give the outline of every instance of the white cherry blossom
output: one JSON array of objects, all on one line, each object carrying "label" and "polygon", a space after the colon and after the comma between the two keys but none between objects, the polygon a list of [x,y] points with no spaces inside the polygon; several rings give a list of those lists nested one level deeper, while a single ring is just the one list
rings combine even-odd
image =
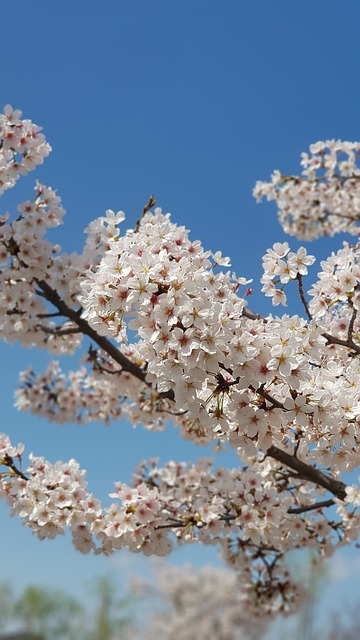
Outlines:
[{"label": "white cherry blossom", "polygon": [[[109,210],[87,226],[83,251],[68,255],[47,238],[47,231],[62,224],[65,211],[55,190],[36,182],[34,198],[20,203],[17,212],[0,217],[0,335],[5,342],[46,349],[57,356],[74,354],[85,344],[79,369],[64,373],[56,360],[41,374],[30,368],[22,373],[15,406],[57,423],[83,423],[102,420],[107,424],[121,417],[150,430],[162,430],[171,419],[183,437],[199,445],[211,443],[217,453],[230,445],[240,459],[236,469],[215,468],[205,459],[193,464],[171,461],[161,466],[153,460],[139,464],[130,487],[117,480],[109,504],[103,506],[88,488],[85,473],[75,460],[52,462],[33,454],[25,463],[22,444],[14,445],[6,434],[0,434],[0,496],[41,541],[70,531],[74,546],[83,553],[110,554],[123,548],[146,555],[166,556],[176,544],[216,544],[225,562],[235,570],[250,617],[292,612],[300,603],[304,592],[288,571],[285,554],[295,549],[313,548],[320,559],[358,538],[360,532],[359,487],[347,487],[341,475],[360,466],[359,432],[360,422],[360,287],[359,244],[348,242],[321,262],[315,282],[308,282],[308,268],[316,260],[303,246],[293,252],[288,243],[275,243],[263,258],[262,290],[275,306],[287,303],[286,290],[296,287],[304,315],[262,316],[247,308],[249,278],[226,270],[230,260],[206,249],[157,206],[152,196],[134,227],[122,233],[125,213]],[[302,158],[301,177],[274,172],[271,183],[257,183],[255,196],[276,200],[284,230],[305,240],[346,231],[359,236],[360,202],[359,144],[337,141],[316,142]],[[0,193],[14,185],[18,178],[42,162],[51,150],[39,128],[7,104],[0,118]]]}]

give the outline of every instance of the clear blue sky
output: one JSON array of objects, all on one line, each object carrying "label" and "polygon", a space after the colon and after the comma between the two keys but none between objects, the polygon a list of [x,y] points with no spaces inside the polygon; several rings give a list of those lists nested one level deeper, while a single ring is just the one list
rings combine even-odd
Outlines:
[{"label": "clear blue sky", "polygon": [[[254,278],[253,308],[266,313],[271,307],[260,295],[261,258],[267,247],[284,237],[272,205],[256,205],[251,194],[256,179],[267,179],[274,168],[297,172],[300,153],[312,142],[327,138],[359,139],[360,7],[358,0],[277,1],[152,0],[101,0],[53,2],[20,0],[1,6],[2,52],[0,104],[10,103],[43,127],[54,151],[36,176],[59,191],[68,214],[58,237],[65,251],[81,249],[82,229],[108,208],[127,211],[129,225],[133,224],[152,192],[163,209],[172,211],[174,219],[192,230],[192,238],[200,238],[206,247],[230,256],[237,274]],[[90,486],[103,500],[111,490],[114,479],[129,480],[137,460],[160,454],[162,460],[196,458],[203,452],[180,440],[173,431],[156,435],[122,424],[78,427],[49,425],[12,409],[18,371],[30,364],[43,369],[48,356],[1,345],[1,429],[27,444],[27,450],[56,459],[76,458],[88,469]],[[2,506],[0,538],[8,551],[2,555],[1,577],[11,579],[15,587],[35,581],[81,590],[92,577],[106,572],[113,563],[100,558],[83,557],[73,551],[68,540],[40,543],[16,522],[8,519]],[[1,211],[15,208],[17,202],[32,195],[34,173],[3,197]],[[340,245],[341,238],[332,243],[318,242],[312,250],[321,256]],[[195,548],[185,556],[195,560],[213,557]],[[130,562],[118,560],[126,577]]]}]

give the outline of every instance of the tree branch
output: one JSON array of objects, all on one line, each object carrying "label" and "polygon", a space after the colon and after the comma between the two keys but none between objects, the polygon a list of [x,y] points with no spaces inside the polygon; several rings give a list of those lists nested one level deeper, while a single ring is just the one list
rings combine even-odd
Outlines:
[{"label": "tree branch", "polygon": [[81,331],[79,327],[68,328],[64,328],[58,327],[52,328],[44,326],[45,325],[38,324],[37,327],[46,333],[51,335],[58,336],[70,335],[74,334],[81,333]]},{"label": "tree branch", "polygon": [[289,515],[290,514],[299,514],[328,507],[329,507],[335,504],[335,502],[332,498],[328,500],[322,501],[314,503],[310,505],[303,506],[297,507],[293,507],[288,510]]},{"label": "tree branch", "polygon": [[102,349],[111,356],[111,358],[121,366],[122,370],[127,372],[146,384],[146,373],[139,366],[134,363],[123,354],[119,350],[112,342],[105,337],[100,335],[89,325],[87,321],[80,317],[76,311],[70,307],[62,300],[57,292],[44,280],[35,280],[43,293],[45,298],[58,309],[61,315],[68,318],[74,322],[82,333],[90,338]]},{"label": "tree branch", "polygon": [[296,471],[296,477],[310,482],[316,485],[323,487],[339,499],[344,500],[346,496],[346,484],[329,476],[309,465],[303,462],[296,457],[282,450],[275,446],[271,446],[266,453],[267,456],[271,457],[287,467]]},{"label": "tree branch", "polygon": [[348,340],[351,341],[352,341],[352,336],[354,328],[354,325],[357,314],[357,309],[353,306],[352,302],[351,305],[353,308],[352,316],[349,323],[348,332]]},{"label": "tree branch", "polygon": [[351,339],[344,340],[336,337],[326,332],[325,332],[321,335],[326,338],[328,344],[335,344],[346,347],[353,350],[354,354],[360,354],[360,345],[358,345]]},{"label": "tree branch", "polygon": [[[148,386],[152,386],[146,382],[146,371],[134,363],[128,358],[107,338],[98,334],[88,323],[85,319],[81,318],[78,312],[67,305],[60,297],[56,290],[51,287],[45,280],[35,280],[41,291],[43,296],[52,304],[57,308],[61,315],[70,319],[76,324],[80,332],[89,337],[118,364],[122,370],[129,373]],[[174,400],[174,393],[170,390],[163,393],[159,393],[159,398]],[[77,332],[74,329],[72,333]]]},{"label": "tree branch", "polygon": [[301,301],[304,307],[304,308],[310,322],[312,319],[312,315],[311,315],[307,301],[306,301],[303,289],[302,276],[299,272],[296,277],[298,282],[298,288]]}]

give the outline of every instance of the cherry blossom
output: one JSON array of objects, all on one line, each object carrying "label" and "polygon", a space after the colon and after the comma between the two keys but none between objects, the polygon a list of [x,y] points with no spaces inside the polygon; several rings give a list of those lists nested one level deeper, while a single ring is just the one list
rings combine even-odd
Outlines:
[{"label": "cherry blossom", "polygon": [[[155,567],[153,584],[137,581],[136,592],[155,599],[153,614],[145,629],[141,630],[141,638],[159,638],[159,640],[167,640],[175,637],[179,640],[194,640],[216,636],[220,640],[232,639],[257,640],[262,637],[268,625],[265,618],[255,619],[247,608],[247,602],[240,583],[235,574],[227,570],[208,566],[199,569],[190,565],[179,567],[164,564]],[[158,598],[163,606],[159,612],[155,609]]]},{"label": "cherry blossom", "polygon": [[310,153],[303,153],[301,163],[304,168],[300,176],[287,176],[278,171],[273,172],[271,183],[257,182],[253,193],[259,202],[264,196],[269,200],[276,200],[280,220],[285,232],[305,240],[310,240],[322,236],[331,236],[342,231],[359,236],[360,198],[360,173],[358,163],[360,152],[360,144],[335,140],[322,141],[310,146]]},{"label": "cherry blossom", "polygon": [[[0,217],[0,336],[6,342],[45,349],[58,357],[81,352],[79,368],[63,373],[59,361],[53,361],[45,372],[23,371],[16,395],[16,407],[59,423],[113,422],[121,417],[150,430],[163,430],[171,420],[183,437],[199,445],[211,443],[216,452],[231,446],[240,460],[236,468],[228,470],[205,459],[193,464],[171,461],[160,466],[157,460],[140,463],[129,486],[116,479],[110,505],[104,505],[87,489],[86,474],[75,460],[51,462],[40,455],[31,455],[27,464],[23,459],[24,445],[14,445],[6,434],[0,434],[0,494],[14,514],[42,540],[70,531],[74,546],[83,553],[110,554],[123,548],[148,555],[165,556],[177,545],[206,544],[217,546],[225,564],[234,569],[249,616],[292,612],[304,598],[303,590],[287,567],[288,551],[310,548],[316,551],[319,561],[359,537],[359,486],[346,487],[342,474],[360,466],[359,432],[360,401],[359,244],[347,243],[320,263],[314,282],[308,282],[308,269],[316,260],[303,246],[293,252],[288,242],[274,244],[263,258],[262,290],[275,306],[287,303],[287,288],[296,288],[304,313],[262,316],[248,308],[249,279],[228,270],[230,260],[208,250],[160,209],[151,196],[136,224],[123,232],[125,213],[109,210],[86,227],[86,242],[80,253],[67,254],[49,240],[46,232],[62,224],[65,211],[55,190],[37,182],[34,197],[19,204],[17,212]],[[360,175],[358,165],[359,143],[329,141],[313,145],[303,157],[301,177],[273,173],[272,182],[256,184],[255,197],[276,200],[281,222],[286,232],[306,240],[346,231],[358,236]],[[0,118],[0,192],[13,186],[18,178],[42,162],[50,148],[39,128],[7,104]]]},{"label": "cherry blossom", "polygon": [[43,163],[44,158],[48,155],[51,150],[50,145],[45,141],[45,137],[41,132],[41,128],[34,124],[29,120],[21,120],[22,112],[19,110],[15,110],[9,105],[4,106],[4,113],[0,115],[0,195],[6,190],[14,186],[19,177],[34,169],[38,165]]}]

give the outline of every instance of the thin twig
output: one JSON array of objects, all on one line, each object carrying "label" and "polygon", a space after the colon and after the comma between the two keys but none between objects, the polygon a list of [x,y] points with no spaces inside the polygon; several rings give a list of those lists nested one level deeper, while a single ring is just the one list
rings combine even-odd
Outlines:
[{"label": "thin twig", "polygon": [[351,318],[349,323],[348,332],[348,340],[351,341],[352,339],[353,332],[355,320],[357,315],[357,310],[353,305],[351,301],[350,304],[353,308],[353,310]]},{"label": "thin twig", "polygon": [[332,499],[327,500],[314,503],[310,505],[295,507],[289,508],[288,511],[289,514],[299,514],[313,510],[317,510],[328,507],[332,506],[337,503]]},{"label": "thin twig", "polygon": [[279,408],[285,410],[284,404],[274,398],[267,392],[264,389],[264,385],[262,385],[257,389],[251,385],[249,385],[249,389],[260,396],[265,399],[273,405],[273,407]]},{"label": "thin twig", "polygon": [[5,454],[1,461],[1,464],[3,464],[8,467],[13,471],[13,473],[20,477],[26,481],[28,481],[29,478],[20,470],[15,466],[14,462],[12,457],[7,454]]},{"label": "thin twig", "polygon": [[303,289],[302,276],[299,272],[296,277],[298,281],[298,288],[301,301],[304,307],[304,308],[310,322],[312,319],[312,315],[311,315],[307,301],[306,301]]},{"label": "thin twig", "polygon": [[136,234],[139,230],[141,222],[142,219],[149,210],[154,206],[155,206],[156,202],[155,198],[153,194],[151,194],[148,202],[145,206],[143,210],[141,218],[136,222],[135,228],[134,230]]}]

